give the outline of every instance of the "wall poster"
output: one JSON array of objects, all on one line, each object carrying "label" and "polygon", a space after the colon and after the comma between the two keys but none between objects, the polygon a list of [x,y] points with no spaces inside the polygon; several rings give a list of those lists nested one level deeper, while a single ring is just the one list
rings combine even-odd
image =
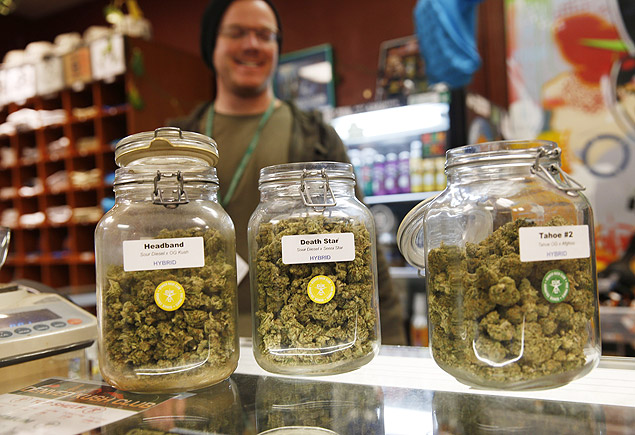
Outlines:
[{"label": "wall poster", "polygon": [[382,42],[380,48],[376,94],[376,100],[380,101],[394,98],[407,97],[414,94],[425,92],[428,88],[428,84],[424,61],[420,53],[416,35],[412,35]]},{"label": "wall poster", "polygon": [[328,43],[317,46],[284,54],[280,56],[274,83],[274,90],[277,97],[281,99],[294,101],[299,108],[304,110],[317,109],[323,109],[329,107],[335,107],[335,92],[333,74],[333,55],[332,48]]},{"label": "wall poster", "polygon": [[507,55],[509,108],[502,120],[503,135],[509,139],[543,138],[557,142],[563,150],[563,168],[587,188],[585,193],[593,208],[595,220],[596,248],[599,271],[622,255],[635,231],[635,77],[635,47],[633,43],[635,20],[629,0],[506,0]]}]

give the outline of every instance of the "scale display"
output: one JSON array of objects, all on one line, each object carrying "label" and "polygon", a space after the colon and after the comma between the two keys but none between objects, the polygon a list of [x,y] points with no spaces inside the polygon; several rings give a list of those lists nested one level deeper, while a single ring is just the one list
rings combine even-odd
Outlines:
[{"label": "scale display", "polygon": [[38,309],[40,310],[17,312],[19,313],[12,313],[6,314],[0,313],[0,329],[9,328],[14,328],[35,323],[56,319],[60,319],[61,317],[48,309]]},{"label": "scale display", "polygon": [[97,335],[96,318],[91,314],[58,295],[51,293],[41,293],[20,285],[17,290],[4,293],[0,293],[0,367],[54,355],[86,347],[93,343]]}]

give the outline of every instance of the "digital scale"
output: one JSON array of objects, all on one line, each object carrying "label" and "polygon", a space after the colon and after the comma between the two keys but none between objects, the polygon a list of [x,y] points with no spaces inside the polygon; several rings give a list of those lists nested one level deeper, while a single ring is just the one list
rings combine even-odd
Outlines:
[{"label": "digital scale", "polygon": [[35,289],[18,284],[11,284],[0,288],[0,367],[11,365],[89,347],[97,339],[97,322],[96,317],[55,293],[41,293]]},{"label": "digital scale", "polygon": [[[97,322],[94,316],[56,293],[41,292],[32,286],[16,283],[0,285],[0,367],[7,366],[89,347],[97,339]],[[10,237],[10,229],[0,226],[0,268],[6,259]]]}]

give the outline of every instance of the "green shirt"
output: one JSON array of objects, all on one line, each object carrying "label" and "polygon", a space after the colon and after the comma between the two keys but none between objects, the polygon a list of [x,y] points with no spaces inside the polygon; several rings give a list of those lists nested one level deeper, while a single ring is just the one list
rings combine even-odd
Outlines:
[{"label": "green shirt", "polygon": [[[260,169],[264,167],[288,162],[288,152],[291,134],[291,115],[288,106],[282,105],[275,109],[271,117],[264,127],[255,150],[245,169],[233,196],[230,201],[225,207],[234,220],[237,234],[237,249],[240,256],[247,260],[247,226],[249,218],[260,201],[258,186],[259,174]],[[216,112],[212,136],[217,143],[219,154],[219,162],[217,166],[217,173],[219,178],[221,199],[224,198],[240,161],[253,137],[262,115],[224,115]]]},{"label": "green shirt", "polygon": [[[224,207],[233,220],[236,233],[236,249],[239,256],[248,262],[248,248],[247,233],[249,218],[259,203],[260,195],[258,188],[259,173],[261,168],[272,165],[287,163],[291,136],[292,119],[289,105],[283,104],[276,108],[262,130],[260,138],[229,203]],[[241,159],[255,133],[262,114],[250,115],[227,115],[215,112],[212,137],[217,143],[219,154],[217,169],[220,187],[220,197],[224,198]],[[239,285],[239,312],[250,313],[249,277],[245,277]],[[241,319],[241,335],[246,335],[247,331],[242,323],[249,323]],[[207,118],[207,112],[203,118]]]}]

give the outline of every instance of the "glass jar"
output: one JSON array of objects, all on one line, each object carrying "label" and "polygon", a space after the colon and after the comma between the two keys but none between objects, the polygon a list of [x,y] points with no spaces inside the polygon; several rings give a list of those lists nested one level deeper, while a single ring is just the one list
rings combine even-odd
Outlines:
[{"label": "glass jar", "polygon": [[439,195],[418,205],[403,220],[398,233],[399,248],[408,262],[425,270],[431,353],[439,366],[462,382],[480,387],[510,389],[541,388],[562,385],[591,371],[599,362],[601,351],[599,326],[593,216],[588,200],[579,192],[584,189],[561,170],[559,149],[555,143],[544,141],[502,141],[455,148],[447,151],[446,170],[448,185]]},{"label": "glass jar", "polygon": [[253,324],[253,349],[256,360],[261,367],[271,372],[291,374],[329,374],[349,371],[368,363],[378,352],[380,342],[375,235],[374,221],[370,212],[354,195],[355,178],[352,165],[346,163],[316,162],[277,165],[263,168],[260,173],[259,186],[261,201],[249,220],[248,234]]},{"label": "glass jar", "polygon": [[237,329],[237,297],[235,235],[233,222],[217,200],[218,182],[215,165],[219,159],[216,144],[209,137],[173,128],[161,128],[151,132],[140,133],[121,139],[115,150],[115,161],[120,168],[115,171],[115,206],[102,217],[96,228],[95,241],[97,292],[97,311],[99,323],[99,363],[103,379],[120,389],[137,392],[170,392],[201,388],[224,380],[236,369],[239,352]]}]

